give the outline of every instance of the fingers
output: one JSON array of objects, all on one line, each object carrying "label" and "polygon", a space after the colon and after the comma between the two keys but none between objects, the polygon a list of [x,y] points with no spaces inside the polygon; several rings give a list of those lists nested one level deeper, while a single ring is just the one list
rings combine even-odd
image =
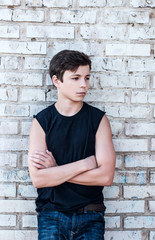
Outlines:
[{"label": "fingers", "polygon": [[52,158],[53,156],[53,154],[48,150],[46,150],[47,154],[51,156]]}]

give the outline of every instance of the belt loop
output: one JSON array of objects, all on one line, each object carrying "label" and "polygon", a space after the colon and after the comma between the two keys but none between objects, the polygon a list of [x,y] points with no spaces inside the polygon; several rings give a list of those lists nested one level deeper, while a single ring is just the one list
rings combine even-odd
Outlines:
[{"label": "belt loop", "polygon": [[87,211],[87,206],[85,206],[84,208],[84,212],[86,215]]}]

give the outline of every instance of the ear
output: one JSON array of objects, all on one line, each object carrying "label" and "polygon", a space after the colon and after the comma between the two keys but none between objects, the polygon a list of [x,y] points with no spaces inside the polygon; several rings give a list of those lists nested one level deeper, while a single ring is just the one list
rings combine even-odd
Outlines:
[{"label": "ear", "polygon": [[53,74],[52,81],[53,83],[56,88],[60,87],[59,86],[60,81],[55,74],[54,76]]}]

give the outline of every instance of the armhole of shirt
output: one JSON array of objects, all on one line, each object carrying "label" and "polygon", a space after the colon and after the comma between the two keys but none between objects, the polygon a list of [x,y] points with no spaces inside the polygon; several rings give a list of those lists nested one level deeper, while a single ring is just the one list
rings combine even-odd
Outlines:
[{"label": "armhole of shirt", "polygon": [[98,120],[98,125],[96,129],[95,136],[97,132],[100,124],[102,120],[106,113],[107,112],[102,112],[102,117],[101,115],[99,122]]},{"label": "armhole of shirt", "polygon": [[38,117],[38,113],[37,115],[33,115],[33,119],[34,117],[36,119],[43,130],[46,135],[46,124],[44,123],[43,125],[43,121],[40,121],[42,120]]}]

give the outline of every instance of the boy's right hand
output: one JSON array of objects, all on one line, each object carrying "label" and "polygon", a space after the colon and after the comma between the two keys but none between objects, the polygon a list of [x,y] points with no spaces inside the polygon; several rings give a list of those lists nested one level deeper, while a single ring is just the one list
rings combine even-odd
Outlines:
[{"label": "boy's right hand", "polygon": [[50,151],[46,150],[45,152],[39,151],[35,151],[35,152],[31,157],[30,155],[30,159],[35,167],[39,169],[41,169],[57,166],[56,160],[55,159]]}]

